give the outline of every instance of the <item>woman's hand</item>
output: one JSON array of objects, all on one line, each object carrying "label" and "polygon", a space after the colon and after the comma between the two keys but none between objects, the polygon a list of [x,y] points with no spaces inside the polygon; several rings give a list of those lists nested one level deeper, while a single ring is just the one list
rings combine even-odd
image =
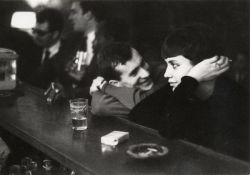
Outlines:
[{"label": "woman's hand", "polygon": [[230,65],[230,61],[228,57],[222,56],[214,56],[214,57],[204,60],[199,63],[192,68],[187,75],[188,76],[195,78],[198,82],[212,80],[216,78],[228,70]]}]

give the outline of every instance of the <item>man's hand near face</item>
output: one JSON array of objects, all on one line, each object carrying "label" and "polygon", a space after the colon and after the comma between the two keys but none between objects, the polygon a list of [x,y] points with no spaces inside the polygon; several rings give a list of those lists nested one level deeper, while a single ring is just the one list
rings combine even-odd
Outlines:
[{"label": "man's hand near face", "polygon": [[103,77],[99,76],[95,79],[94,79],[90,88],[90,94],[94,94],[93,93],[98,91],[102,89],[103,85],[107,83],[106,79],[105,81]]}]

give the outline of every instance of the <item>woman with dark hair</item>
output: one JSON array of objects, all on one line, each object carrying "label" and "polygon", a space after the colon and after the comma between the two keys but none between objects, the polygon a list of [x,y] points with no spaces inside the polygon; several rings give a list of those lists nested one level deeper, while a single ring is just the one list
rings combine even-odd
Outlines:
[{"label": "woman with dark hair", "polygon": [[[136,105],[131,111],[129,115],[130,119],[136,122],[156,129],[165,137],[169,139],[183,139],[212,149],[216,151],[234,156],[245,160],[249,160],[248,153],[248,130],[247,101],[245,97],[247,97],[237,84],[220,75],[227,70],[229,61],[225,56],[216,56],[221,54],[219,47],[215,45],[217,42],[212,31],[208,26],[201,24],[194,24],[176,29],[167,36],[162,46],[162,55],[167,65],[164,76],[168,79],[168,84],[153,93]],[[198,78],[207,72],[214,73],[206,78]],[[205,62],[210,62],[210,67],[205,66]],[[215,73],[220,69],[220,73]]]},{"label": "woman with dark hair", "polygon": [[[247,102],[243,90],[235,83],[224,77],[216,77],[199,83],[196,88],[196,90],[191,92],[187,97],[183,96],[180,98],[171,99],[168,104],[167,111],[167,116],[164,120],[167,125],[163,127],[161,131],[165,136],[173,138],[182,138],[202,145],[213,149],[220,152],[236,156],[243,159],[248,159],[248,129]],[[165,40],[162,47],[162,54],[164,59],[167,64],[167,68],[164,76],[168,79],[169,84],[174,92],[181,88],[182,81],[187,81],[191,69],[200,62],[208,58],[221,54],[213,32],[208,26],[201,24],[194,24],[174,30]],[[220,66],[220,63],[216,62],[214,66]]]}]

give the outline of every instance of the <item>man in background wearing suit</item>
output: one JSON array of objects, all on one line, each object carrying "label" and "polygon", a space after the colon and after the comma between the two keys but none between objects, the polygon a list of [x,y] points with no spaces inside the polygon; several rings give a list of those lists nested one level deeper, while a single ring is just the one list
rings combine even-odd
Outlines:
[{"label": "man in background wearing suit", "polygon": [[37,68],[36,68],[35,72],[31,72],[30,76],[31,76],[29,80],[31,84],[39,87],[45,89],[49,86],[51,82],[60,79],[61,73],[63,70],[64,64],[67,57],[68,50],[61,39],[61,35],[63,28],[64,22],[62,14],[58,10],[51,8],[45,8],[36,13],[37,21],[36,26],[32,29],[33,33],[33,37],[35,42],[41,48],[38,52],[37,57],[33,60],[36,64]]},{"label": "man in background wearing suit", "polygon": [[70,98],[75,97],[84,97],[90,99],[89,90],[92,81],[97,75],[96,53],[93,49],[93,41],[95,40],[95,36],[98,26],[102,21],[104,17],[103,12],[104,6],[103,8],[103,3],[94,1],[74,1],[72,4],[70,13],[69,18],[72,23],[73,29],[75,33],[80,33],[80,37],[78,36],[76,40],[72,40],[71,43],[75,50],[75,57],[70,61],[68,63],[65,69],[66,73],[64,77],[63,86],[67,93]]}]

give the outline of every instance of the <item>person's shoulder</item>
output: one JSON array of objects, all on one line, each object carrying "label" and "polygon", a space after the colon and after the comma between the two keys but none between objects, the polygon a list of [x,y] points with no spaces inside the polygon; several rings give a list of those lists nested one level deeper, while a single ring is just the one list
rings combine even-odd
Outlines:
[{"label": "person's shoulder", "polygon": [[114,97],[99,91],[92,93],[92,99],[91,104],[92,108],[91,110],[92,114],[99,116],[116,116],[123,117],[127,116],[130,110],[122,104],[115,98]]}]

